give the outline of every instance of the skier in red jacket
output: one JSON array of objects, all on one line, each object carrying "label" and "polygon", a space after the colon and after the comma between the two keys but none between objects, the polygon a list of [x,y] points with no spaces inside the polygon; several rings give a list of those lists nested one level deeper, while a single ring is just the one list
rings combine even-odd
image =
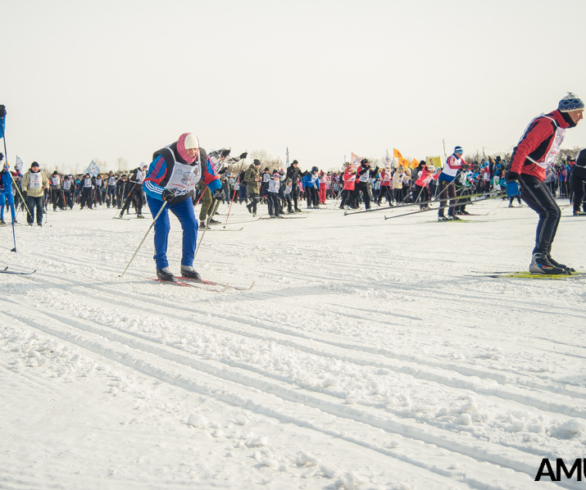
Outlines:
[{"label": "skier in red jacket", "polygon": [[[561,215],[561,211],[548,187],[543,184],[548,166],[552,164],[559,153],[566,129],[575,127],[583,117],[584,103],[574,93],[570,93],[559,102],[558,109],[546,115],[542,114],[531,121],[513,152],[510,168],[506,175],[507,185],[507,193],[512,196],[519,194],[528,205],[539,214],[536,237],[536,244],[533,251],[529,272],[537,274],[569,274],[574,270],[557,262],[551,256],[551,250]],[[519,183],[522,188],[519,193]]]}]

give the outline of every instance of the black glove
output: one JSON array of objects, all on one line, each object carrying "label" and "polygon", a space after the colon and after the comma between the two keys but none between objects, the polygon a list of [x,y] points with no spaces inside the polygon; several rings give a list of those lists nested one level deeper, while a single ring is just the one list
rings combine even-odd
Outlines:
[{"label": "black glove", "polygon": [[6,116],[7,112],[5,107],[4,105],[0,105],[0,119]]},{"label": "black glove", "polygon": [[508,182],[513,181],[518,182],[519,176],[519,174],[511,171],[508,171],[505,176],[505,180]]},{"label": "black glove", "polygon": [[216,189],[214,192],[213,197],[215,200],[220,201],[224,200],[224,193],[222,189]]},{"label": "black glove", "polygon": [[218,172],[219,175],[222,175],[226,173],[227,169],[227,167],[224,168],[219,171]]},{"label": "black glove", "polygon": [[247,152],[245,152],[241,154],[239,158],[240,159],[246,159],[247,157]]},{"label": "black glove", "polygon": [[225,157],[229,156],[229,155],[231,151],[230,149],[224,149],[222,150],[221,151],[221,156],[225,158]]},{"label": "black glove", "polygon": [[165,189],[162,194],[162,197],[163,201],[169,202],[176,198],[177,196],[175,190],[171,189]]}]

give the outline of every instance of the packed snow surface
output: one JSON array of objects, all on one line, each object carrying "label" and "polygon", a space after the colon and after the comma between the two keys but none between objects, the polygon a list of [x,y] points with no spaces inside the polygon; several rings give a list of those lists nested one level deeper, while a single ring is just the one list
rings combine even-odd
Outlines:
[{"label": "packed snow surface", "polygon": [[[114,209],[51,212],[44,227],[16,227],[18,253],[12,253],[12,228],[3,227],[0,261],[11,270],[37,270],[30,276],[0,274],[0,489],[179,489],[358,489],[362,490],[584,488],[575,480],[534,482],[542,458],[563,458],[567,462],[584,457],[586,441],[586,292],[584,280],[491,279],[477,273],[528,269],[537,215],[528,208],[509,208],[499,199],[468,206],[473,223],[437,223],[435,211],[385,221],[382,216],[395,216],[415,208],[346,216],[330,202],[326,209],[308,211],[305,219],[253,221],[243,205],[234,205],[227,229],[243,231],[221,232],[222,224],[206,233],[194,266],[206,279],[254,289],[216,292],[155,282],[152,234],[123,278],[119,277],[152,220],[113,220]],[[554,259],[585,270],[586,219],[571,217],[571,208],[565,207],[554,247]],[[169,254],[171,269],[178,274],[181,256],[181,225],[172,217]],[[218,219],[225,220],[228,206],[222,205]]]}]

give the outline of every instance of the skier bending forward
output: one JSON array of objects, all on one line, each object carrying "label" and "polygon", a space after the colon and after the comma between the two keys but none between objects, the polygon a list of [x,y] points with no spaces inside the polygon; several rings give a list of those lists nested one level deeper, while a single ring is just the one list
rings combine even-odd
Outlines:
[{"label": "skier bending forward", "polygon": [[554,163],[555,158],[558,154],[567,129],[575,127],[583,117],[585,103],[575,95],[570,93],[559,102],[558,109],[546,115],[542,114],[531,121],[513,152],[509,171],[506,175],[508,195],[514,196],[519,194],[519,184],[521,184],[521,197],[539,216],[536,235],[536,243],[532,255],[529,271],[534,274],[568,274],[574,270],[558,262],[551,257],[551,250],[561,215],[561,211],[548,187],[544,182],[547,168]]},{"label": "skier bending forward", "polygon": [[183,253],[181,263],[181,276],[201,280],[200,275],[193,269],[193,263],[197,237],[198,225],[191,197],[198,182],[201,178],[213,194],[215,199],[221,201],[223,196],[221,183],[204,149],[199,147],[199,140],[192,133],[184,133],[179,137],[178,141],[154,153],[153,160],[148,169],[143,188],[147,198],[147,202],[153,216],[156,217],[166,201],[167,204],[154,225],[155,259],[158,278],[165,281],[173,281],[174,277],[170,270],[166,254],[170,227],[168,211],[171,210],[180,221],[183,232]]}]

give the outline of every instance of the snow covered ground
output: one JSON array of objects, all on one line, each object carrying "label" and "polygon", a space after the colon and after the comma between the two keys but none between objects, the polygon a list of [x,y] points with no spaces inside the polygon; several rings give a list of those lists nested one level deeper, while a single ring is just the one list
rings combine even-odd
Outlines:
[{"label": "snow covered ground", "polygon": [[[564,458],[567,463],[584,456],[586,447],[586,293],[584,280],[493,279],[474,276],[474,271],[526,270],[532,250],[536,216],[529,208],[511,209],[498,199],[470,207],[475,223],[437,223],[435,212],[384,221],[385,211],[346,217],[332,205],[296,220],[265,220],[243,223],[243,232],[207,232],[195,264],[204,278],[244,286],[257,282],[252,290],[219,293],[153,282],[152,237],[148,238],[125,277],[118,278],[151,220],[112,220],[114,209],[52,212],[43,228],[17,227],[18,254],[12,253],[12,228],[3,228],[0,261],[12,269],[37,269],[33,276],[0,275],[0,489],[177,489],[444,489],[583,488],[583,481],[534,482],[542,458]],[[586,222],[566,207],[553,251],[556,259],[585,270]],[[173,218],[169,254],[172,270],[179,272],[181,227]],[[245,206],[234,205],[232,222],[250,220]]]}]

